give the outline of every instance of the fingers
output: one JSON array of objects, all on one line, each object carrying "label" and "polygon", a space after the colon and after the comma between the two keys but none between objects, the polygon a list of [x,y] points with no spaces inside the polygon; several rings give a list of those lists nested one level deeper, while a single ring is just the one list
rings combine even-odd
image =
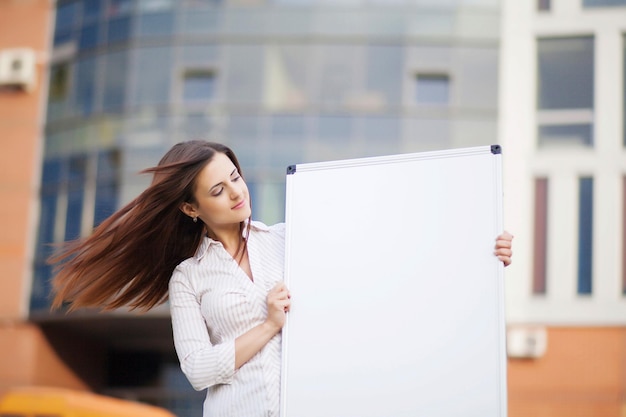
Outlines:
[{"label": "fingers", "polygon": [[514,236],[505,230],[503,233],[499,235],[496,239],[496,247],[503,247],[510,248],[512,244],[512,241]]},{"label": "fingers", "polygon": [[506,231],[505,231],[496,238],[496,242],[494,254],[497,256],[499,260],[503,262],[505,266],[511,265],[513,252],[512,251],[512,245],[513,235]]},{"label": "fingers", "polygon": [[498,259],[502,262],[503,262],[504,266],[508,266],[511,264],[512,260],[511,261],[511,256],[501,255],[496,255]]},{"label": "fingers", "polygon": [[286,312],[288,312],[290,308],[291,304],[291,296],[289,291],[284,283],[279,283],[272,288],[268,294],[268,304],[273,306]]}]

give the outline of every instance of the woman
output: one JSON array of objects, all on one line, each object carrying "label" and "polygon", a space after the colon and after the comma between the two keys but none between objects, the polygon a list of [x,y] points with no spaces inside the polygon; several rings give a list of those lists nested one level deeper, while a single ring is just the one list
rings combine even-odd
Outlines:
[{"label": "woman", "polygon": [[[141,195],[98,226],[90,237],[71,244],[52,260],[62,264],[53,282],[55,293],[53,308],[69,302],[69,309],[92,306],[110,310],[124,305],[147,310],[165,301],[169,294],[175,345],[182,369],[196,390],[208,389],[203,416],[278,416],[280,385],[280,333],[291,305],[289,291],[283,283],[284,225],[267,226],[252,220],[248,189],[241,175],[241,170],[235,154],[224,145],[200,141],[191,141],[178,144],[171,148],[156,167],[145,170],[154,174],[153,182]],[[496,239],[495,255],[507,266],[511,261],[511,235],[505,232]]]}]

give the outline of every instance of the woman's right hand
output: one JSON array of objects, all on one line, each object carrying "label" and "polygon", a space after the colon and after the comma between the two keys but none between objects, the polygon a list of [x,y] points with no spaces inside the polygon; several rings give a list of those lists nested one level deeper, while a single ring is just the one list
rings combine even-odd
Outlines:
[{"label": "woman's right hand", "polygon": [[278,331],[284,326],[286,318],[286,313],[289,311],[291,304],[290,294],[285,284],[281,282],[269,291],[267,298],[267,303],[268,313],[266,321],[269,324]]},{"label": "woman's right hand", "polygon": [[290,310],[291,303],[289,291],[284,283],[279,283],[269,291],[267,298],[267,308],[268,312],[266,320],[240,336],[235,341],[235,369],[238,369],[263,348],[268,342],[273,337],[280,332],[285,323],[286,317],[286,313]]}]

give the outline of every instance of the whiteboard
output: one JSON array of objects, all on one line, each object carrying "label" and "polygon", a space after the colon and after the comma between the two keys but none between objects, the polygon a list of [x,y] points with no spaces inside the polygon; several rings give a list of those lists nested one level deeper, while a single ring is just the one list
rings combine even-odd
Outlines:
[{"label": "whiteboard", "polygon": [[502,232],[502,192],[500,147],[496,145],[461,149],[293,165],[288,168],[286,179],[286,246],[285,279],[292,295],[292,306],[283,333],[283,347],[281,417],[497,417],[506,416],[506,369],[503,266],[493,254],[496,236]]}]

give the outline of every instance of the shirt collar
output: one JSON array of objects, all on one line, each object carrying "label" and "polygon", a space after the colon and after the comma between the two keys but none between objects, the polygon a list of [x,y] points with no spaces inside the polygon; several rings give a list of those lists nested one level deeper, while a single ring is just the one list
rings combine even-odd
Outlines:
[{"label": "shirt collar", "polygon": [[[205,235],[202,240],[197,250],[193,257],[198,261],[202,259],[208,251],[211,246],[216,244],[221,245],[221,242],[213,239]],[[260,222],[256,221],[250,221],[250,228],[251,232],[254,231],[268,232],[270,230],[268,226]],[[246,235],[245,234],[248,221],[247,219],[244,224],[244,228],[242,234]]]}]

